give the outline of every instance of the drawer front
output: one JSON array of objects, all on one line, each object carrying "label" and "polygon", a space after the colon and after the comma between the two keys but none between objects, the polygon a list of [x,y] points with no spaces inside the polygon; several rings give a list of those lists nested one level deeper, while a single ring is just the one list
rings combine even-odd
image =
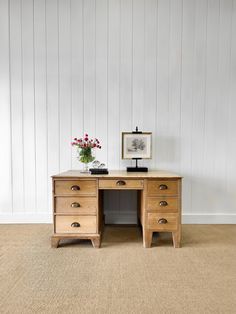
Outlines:
[{"label": "drawer front", "polygon": [[55,194],[58,195],[92,195],[96,196],[97,190],[97,181],[95,180],[68,180],[62,181],[56,180],[55,183]]},{"label": "drawer front", "polygon": [[56,213],[64,213],[83,214],[87,215],[86,214],[90,215],[92,214],[96,215],[98,206],[98,201],[96,197],[56,197],[55,202],[55,209]]},{"label": "drawer front", "polygon": [[179,204],[179,199],[177,198],[164,197],[154,198],[154,197],[152,198],[148,197],[147,199],[147,203],[146,208],[147,206],[147,211],[159,212],[172,213],[176,213],[178,212]]},{"label": "drawer front", "polygon": [[178,181],[162,180],[148,180],[147,188],[148,194],[148,196],[163,196],[174,195],[178,195]]},{"label": "drawer front", "polygon": [[97,227],[96,228],[97,220],[96,216],[80,216],[76,215],[74,216],[56,216],[55,219],[55,227],[56,233],[96,233]]},{"label": "drawer front", "polygon": [[138,189],[143,189],[143,180],[135,180],[129,179],[125,180],[121,179],[112,180],[108,179],[106,180],[101,179],[103,180],[99,180],[99,189]]},{"label": "drawer front", "polygon": [[148,228],[152,230],[169,231],[176,231],[178,228],[178,214],[162,213],[148,213]]}]

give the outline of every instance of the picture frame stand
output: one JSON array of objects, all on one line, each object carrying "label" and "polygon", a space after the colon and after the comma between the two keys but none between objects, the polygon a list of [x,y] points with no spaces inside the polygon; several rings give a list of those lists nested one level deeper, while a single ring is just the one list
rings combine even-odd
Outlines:
[{"label": "picture frame stand", "polygon": [[[140,160],[143,158],[133,158],[131,159],[136,161],[136,163],[135,167],[127,167],[127,172],[148,172],[148,168],[146,167],[139,167],[138,164],[138,160]],[[138,126],[136,126],[136,130],[131,133],[136,134],[143,134],[141,133],[143,132],[138,130]]]},{"label": "picture frame stand", "polygon": [[136,161],[136,163],[135,167],[127,167],[127,172],[148,172],[148,168],[146,167],[139,167],[138,164],[138,160],[141,160],[141,158],[131,158]]}]

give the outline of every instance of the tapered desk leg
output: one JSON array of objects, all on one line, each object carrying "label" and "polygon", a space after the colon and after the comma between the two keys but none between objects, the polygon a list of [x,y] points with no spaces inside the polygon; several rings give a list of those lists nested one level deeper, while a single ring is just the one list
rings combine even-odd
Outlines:
[{"label": "tapered desk leg", "polygon": [[94,248],[100,248],[101,244],[101,238],[99,237],[97,238],[95,238],[91,239],[92,244]]},{"label": "tapered desk leg", "polygon": [[181,231],[175,231],[177,232],[172,232],[172,236],[173,240],[174,248],[180,248],[181,246]]},{"label": "tapered desk leg", "polygon": [[51,247],[53,248],[57,248],[59,244],[60,239],[56,237],[51,237]]},{"label": "tapered desk leg", "polygon": [[144,230],[143,228],[143,245],[145,248],[149,248],[151,247],[152,239],[153,232],[148,230]]}]

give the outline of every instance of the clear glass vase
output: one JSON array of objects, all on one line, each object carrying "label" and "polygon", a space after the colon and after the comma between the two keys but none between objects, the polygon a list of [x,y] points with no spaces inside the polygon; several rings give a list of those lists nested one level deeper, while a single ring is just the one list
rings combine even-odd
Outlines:
[{"label": "clear glass vase", "polygon": [[81,173],[90,173],[89,168],[89,163],[83,163],[83,170],[82,168]]},{"label": "clear glass vase", "polygon": [[89,168],[89,164],[94,161],[95,157],[94,156],[94,150],[92,148],[88,147],[86,148],[80,148],[78,152],[79,154],[79,158],[78,156],[79,161],[83,164],[83,168],[81,172],[82,173],[90,173]]}]

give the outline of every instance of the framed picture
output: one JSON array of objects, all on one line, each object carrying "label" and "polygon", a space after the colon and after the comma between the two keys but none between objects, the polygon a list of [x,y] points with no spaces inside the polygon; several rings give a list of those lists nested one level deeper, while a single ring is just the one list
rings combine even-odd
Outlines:
[{"label": "framed picture", "polygon": [[122,132],[122,159],[133,159],[137,158],[146,159],[151,159],[151,141],[152,133],[150,132],[137,133],[127,132]]}]

